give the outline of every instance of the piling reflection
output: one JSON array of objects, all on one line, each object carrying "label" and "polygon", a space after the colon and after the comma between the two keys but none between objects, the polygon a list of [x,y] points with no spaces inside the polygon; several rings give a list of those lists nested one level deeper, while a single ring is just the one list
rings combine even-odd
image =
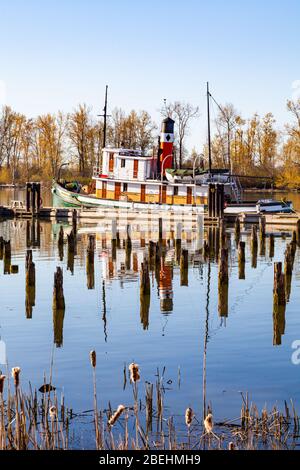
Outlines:
[{"label": "piling reflection", "polygon": [[[151,328],[151,310],[158,299],[160,313],[167,316],[176,310],[176,296],[181,294],[173,287],[173,276],[179,283],[183,292],[195,283],[196,266],[202,274],[201,280],[209,268],[212,282],[218,274],[218,313],[221,318],[227,318],[229,314],[229,283],[235,283],[239,280],[249,281],[254,274],[248,267],[248,262],[254,268],[261,270],[261,265],[269,266],[275,254],[275,234],[265,234],[265,223],[260,223],[259,229],[254,225],[241,231],[239,219],[227,227],[223,219],[204,228],[203,220],[197,221],[191,229],[174,220],[169,231],[161,224],[159,233],[150,226],[148,231],[141,225],[136,226],[116,219],[110,230],[102,229],[101,225],[82,226],[73,220],[69,225],[64,222],[64,226],[35,220],[29,220],[10,222],[8,233],[1,232],[0,241],[0,257],[3,261],[3,273],[8,274],[17,273],[19,268],[11,262],[18,252],[26,253],[25,288],[25,312],[28,319],[32,318],[36,301],[35,269],[38,269],[32,258],[31,247],[36,261],[39,256],[60,260],[62,271],[69,270],[73,274],[75,269],[85,277],[84,287],[88,290],[97,289],[98,312],[102,314],[99,319],[103,324],[104,340],[108,341],[107,316],[110,306],[106,293],[107,285],[118,282],[123,287],[128,283],[134,283],[141,288],[137,303],[137,317],[142,329],[148,332]],[[280,244],[287,243],[284,258],[284,267],[274,282],[273,329],[274,345],[279,345],[285,330],[285,306],[292,294],[293,269],[297,245],[300,238],[295,230],[290,243],[280,240]],[[62,273],[56,273],[53,297],[53,318],[54,342],[59,347],[63,346],[64,307],[59,303],[63,298]],[[102,265],[101,285],[97,286],[95,279],[99,261]],[[64,263],[64,242],[66,238],[67,255]],[[251,254],[250,259],[246,259],[246,251]],[[278,286],[283,286],[283,295]],[[280,300],[284,294],[285,301]],[[245,282],[240,284],[242,289]],[[258,248],[260,257],[258,262]],[[9,237],[13,240],[12,246]]]}]

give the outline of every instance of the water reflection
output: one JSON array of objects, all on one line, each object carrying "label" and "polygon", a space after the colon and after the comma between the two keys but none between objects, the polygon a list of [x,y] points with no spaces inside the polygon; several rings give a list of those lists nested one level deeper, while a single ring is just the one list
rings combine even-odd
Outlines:
[{"label": "water reflection", "polygon": [[[294,263],[293,274],[285,276],[285,293],[287,304],[284,308],[275,301],[272,306],[273,284],[273,261],[284,260],[284,251],[291,238],[284,240],[277,234],[275,238],[266,237],[264,250],[253,242],[250,227],[242,227],[237,241],[234,227],[209,226],[203,230],[204,244],[199,246],[199,235],[195,223],[189,231],[182,222],[181,228],[176,221],[164,230],[164,240],[159,240],[156,226],[146,227],[141,224],[132,224],[129,231],[127,221],[118,220],[114,237],[110,222],[78,223],[76,236],[72,223],[28,220],[7,221],[0,224],[0,245],[1,272],[12,273],[14,266],[19,266],[18,275],[2,277],[2,283],[6,283],[1,320],[1,327],[15,329],[20,337],[26,329],[26,337],[40,349],[39,335],[45,343],[49,337],[65,371],[64,361],[79,362],[75,372],[81,371],[83,351],[88,351],[96,345],[103,354],[103,362],[110,370],[123,364],[127,360],[136,360],[177,368],[180,360],[185,368],[183,388],[199,406],[202,375],[200,371],[203,363],[203,410],[206,410],[215,390],[223,390],[223,382],[230,389],[232,380],[237,391],[244,386],[243,375],[232,376],[227,366],[227,359],[238,370],[240,360],[233,351],[242,351],[250,374],[252,370],[246,352],[246,343],[252,341],[253,356],[257,364],[260,351],[273,358],[267,346],[279,346],[277,353],[290,345],[288,322],[299,324],[295,313],[288,310],[298,299],[294,283],[299,281],[298,263]],[[53,288],[53,275],[58,265],[63,271],[66,309],[51,307]],[[32,250],[32,260],[36,269],[36,286],[27,282],[26,254],[28,249]],[[30,364],[44,365],[46,359],[30,353]],[[258,388],[264,386],[263,363],[258,366],[260,373]],[[255,371],[244,387],[255,386]],[[6,305],[13,306],[13,314],[6,312]],[[110,385],[106,383],[107,391],[111,393]],[[196,375],[198,389],[194,389]],[[19,303],[15,291],[21,299]],[[71,380],[67,373],[66,381]]]}]

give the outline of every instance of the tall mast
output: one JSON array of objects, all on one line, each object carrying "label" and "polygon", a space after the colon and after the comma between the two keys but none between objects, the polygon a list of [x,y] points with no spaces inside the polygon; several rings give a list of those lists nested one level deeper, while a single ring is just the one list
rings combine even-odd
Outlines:
[{"label": "tall mast", "polygon": [[[104,118],[103,135],[102,148],[105,148],[106,144],[106,139],[107,123],[107,119],[109,116],[107,115],[107,111],[108,93],[108,85],[106,85],[105,98],[105,104],[103,109],[103,113],[105,114],[98,115],[98,117],[102,117]],[[100,152],[98,152],[97,163],[97,165],[98,169],[100,165],[100,161],[99,161],[101,158],[101,167],[102,165],[102,157],[100,157]]]},{"label": "tall mast", "polygon": [[211,138],[210,119],[210,95],[211,97],[209,90],[209,82],[207,82],[207,110],[208,128],[208,143],[209,161],[209,172],[211,173],[212,168],[212,164],[211,145]]},{"label": "tall mast", "polygon": [[103,148],[105,148],[106,144],[106,139],[107,121],[107,109],[108,91],[108,87],[106,84],[105,100],[104,113],[103,118],[104,116],[104,120],[103,137]]}]

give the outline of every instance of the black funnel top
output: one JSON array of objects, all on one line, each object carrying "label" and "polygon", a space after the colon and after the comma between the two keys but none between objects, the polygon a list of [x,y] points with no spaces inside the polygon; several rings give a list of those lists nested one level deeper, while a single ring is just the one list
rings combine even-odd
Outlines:
[{"label": "black funnel top", "polygon": [[174,127],[175,121],[169,117],[168,117],[162,121],[162,123],[161,132],[166,134],[170,133],[173,134],[174,132]]}]

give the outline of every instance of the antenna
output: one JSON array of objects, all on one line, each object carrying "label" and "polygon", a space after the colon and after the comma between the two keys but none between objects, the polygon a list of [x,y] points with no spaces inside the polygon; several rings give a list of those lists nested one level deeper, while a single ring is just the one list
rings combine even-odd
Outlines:
[{"label": "antenna", "polygon": [[163,101],[164,101],[164,104],[166,115],[168,115],[167,106],[167,100],[165,97]]}]

